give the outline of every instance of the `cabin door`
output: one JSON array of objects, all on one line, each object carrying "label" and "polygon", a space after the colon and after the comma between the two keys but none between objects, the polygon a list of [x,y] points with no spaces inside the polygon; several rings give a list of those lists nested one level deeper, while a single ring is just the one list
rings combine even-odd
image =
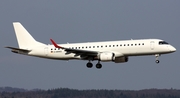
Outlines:
[{"label": "cabin door", "polygon": [[45,57],[46,56],[48,55],[48,47],[45,47],[44,50]]},{"label": "cabin door", "polygon": [[150,45],[151,50],[154,50],[154,41],[152,41],[151,40]]}]

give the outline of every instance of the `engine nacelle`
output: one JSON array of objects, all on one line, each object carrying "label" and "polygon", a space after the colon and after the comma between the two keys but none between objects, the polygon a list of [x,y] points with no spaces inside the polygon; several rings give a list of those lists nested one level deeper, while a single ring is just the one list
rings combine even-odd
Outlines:
[{"label": "engine nacelle", "polygon": [[113,61],[115,60],[115,54],[111,52],[102,52],[104,53],[100,53],[99,56],[99,60],[104,61],[102,62]]},{"label": "engine nacelle", "polygon": [[116,57],[114,61],[116,63],[121,63],[128,62],[129,58],[128,60],[128,57]]}]

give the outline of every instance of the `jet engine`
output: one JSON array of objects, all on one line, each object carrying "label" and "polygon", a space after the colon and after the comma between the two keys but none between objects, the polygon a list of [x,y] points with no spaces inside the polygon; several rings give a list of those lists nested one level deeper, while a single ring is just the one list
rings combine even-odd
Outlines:
[{"label": "jet engine", "polygon": [[100,61],[105,62],[110,61],[114,61],[115,59],[115,54],[111,52],[102,52],[104,53],[100,53],[98,58],[99,58]]}]

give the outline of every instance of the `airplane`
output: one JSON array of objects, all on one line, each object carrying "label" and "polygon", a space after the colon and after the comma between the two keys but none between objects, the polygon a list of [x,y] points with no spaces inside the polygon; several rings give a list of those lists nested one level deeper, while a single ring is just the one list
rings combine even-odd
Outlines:
[{"label": "airplane", "polygon": [[176,48],[171,45],[165,41],[160,39],[141,39],[133,40],[135,39],[128,40],[110,41],[94,42],[76,43],[58,44],[52,39],[50,39],[50,40],[52,44],[45,44],[35,40],[30,34],[23,26],[20,22],[13,22],[13,24],[18,44],[19,48],[11,47],[4,47],[11,49],[12,52],[25,55],[32,56],[49,59],[60,60],[74,60],[72,59],[79,60],[86,60],[89,62],[86,64],[87,68],[92,68],[93,66],[92,61],[96,60],[99,62],[96,64],[96,68],[98,69],[102,68],[102,66],[101,62],[108,62],[121,63],[128,62],[130,56],[137,56],[154,55],[156,59],[155,62],[157,63],[161,62],[158,60],[159,56],[163,54],[172,53],[176,51]]}]

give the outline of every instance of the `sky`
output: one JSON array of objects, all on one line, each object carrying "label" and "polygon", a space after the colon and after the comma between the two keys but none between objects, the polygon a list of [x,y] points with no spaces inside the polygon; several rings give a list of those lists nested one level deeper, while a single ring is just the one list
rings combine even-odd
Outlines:
[{"label": "sky", "polygon": [[[0,87],[8,86],[29,89],[33,89],[37,88],[42,89],[67,88],[78,89],[103,89],[134,90],[148,89],[152,88],[165,89],[180,89],[180,67],[178,61],[180,57],[179,52],[180,44],[179,46],[180,18],[180,0],[40,0],[36,1],[28,0],[2,0],[0,3],[0,59]],[[160,63],[156,65],[154,56],[129,57],[129,62],[125,63],[102,62],[102,69],[97,69],[94,67],[90,69],[85,66],[88,61],[73,60],[69,61],[53,60],[31,57],[12,53],[9,49],[3,47],[8,46],[18,47],[13,27],[12,22],[21,22],[23,25],[35,39],[46,44],[51,44],[49,39],[52,38],[59,43],[70,43],[98,41],[106,41],[130,39],[136,39],[155,38],[162,39],[174,46],[177,50],[175,53],[163,55],[160,58]],[[98,61],[93,61],[94,66]]]}]

